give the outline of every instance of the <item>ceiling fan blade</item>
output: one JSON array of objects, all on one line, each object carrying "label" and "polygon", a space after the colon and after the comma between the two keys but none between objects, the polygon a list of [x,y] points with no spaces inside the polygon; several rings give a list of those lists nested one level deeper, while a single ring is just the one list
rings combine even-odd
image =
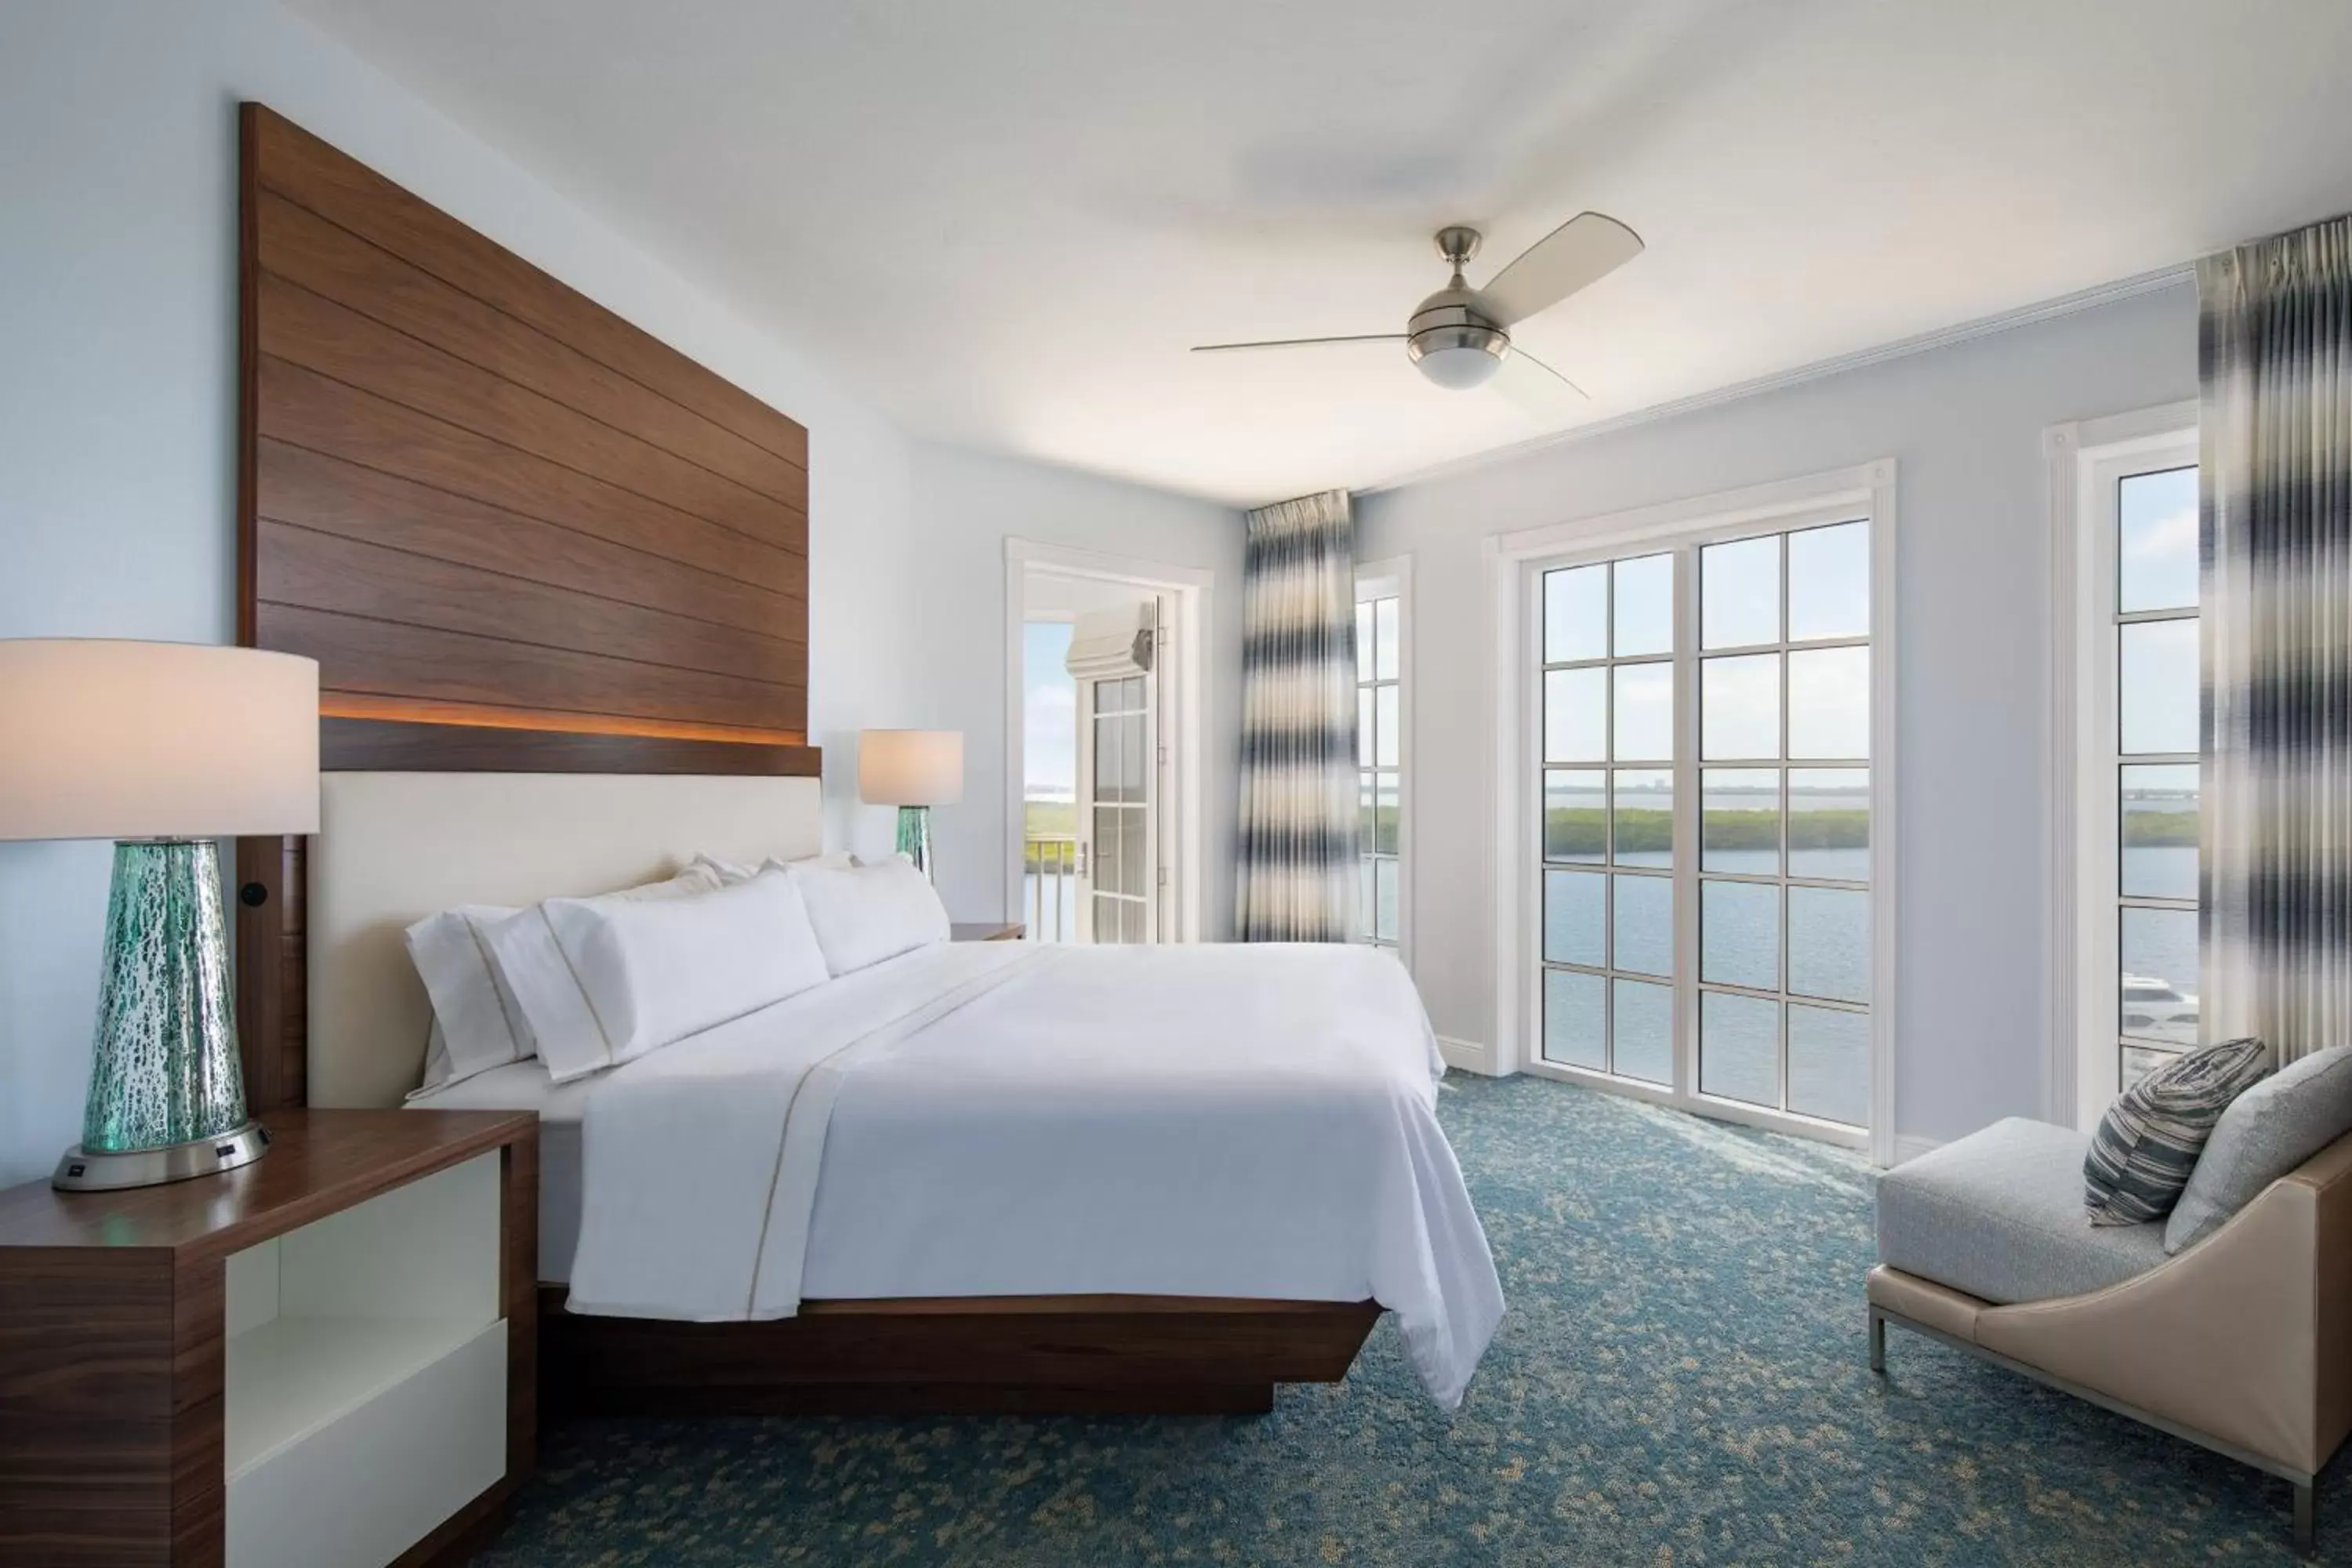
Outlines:
[{"label": "ceiling fan blade", "polygon": [[1548,424],[1579,411],[1582,403],[1591,401],[1588,394],[1570,379],[1515,344],[1505,356],[1490,385],[1530,416]]},{"label": "ceiling fan blade", "polygon": [[1261,350],[1349,343],[1403,342],[1407,334],[1402,333],[1384,333],[1297,339],[1230,342],[1194,346],[1190,352],[1195,353]]},{"label": "ceiling fan blade", "polygon": [[1639,255],[1644,247],[1639,237],[1624,224],[1599,213],[1584,212],[1572,218],[1530,247],[1479,290],[1504,325],[1511,326],[1555,305]]}]

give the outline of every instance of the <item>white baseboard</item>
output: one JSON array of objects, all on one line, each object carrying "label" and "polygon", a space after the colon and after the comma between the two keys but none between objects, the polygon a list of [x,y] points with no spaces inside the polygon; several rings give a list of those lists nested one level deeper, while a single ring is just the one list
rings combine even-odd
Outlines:
[{"label": "white baseboard", "polygon": [[1895,1141],[1895,1163],[1901,1164],[1940,1147],[1943,1141],[1922,1136],[1898,1134]]},{"label": "white baseboard", "polygon": [[1450,1068],[1490,1077],[1499,1076],[1495,1064],[1494,1053],[1489,1047],[1440,1036],[1438,1039],[1441,1054]]}]

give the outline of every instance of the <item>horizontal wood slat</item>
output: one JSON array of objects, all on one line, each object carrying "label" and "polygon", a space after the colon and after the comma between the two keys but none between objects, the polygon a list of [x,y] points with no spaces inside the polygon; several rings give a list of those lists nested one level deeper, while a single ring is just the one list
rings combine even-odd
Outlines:
[{"label": "horizontal wood slat", "polygon": [[258,184],[366,238],[448,284],[533,326],[772,453],[804,468],[807,459],[805,429],[670,347],[583,297],[405,190],[259,105],[250,105]]},{"label": "horizontal wood slat", "polygon": [[820,752],[805,745],[692,740],[658,736],[534,731],[499,727],[329,718],[321,722],[321,766],[331,771],[402,771],[535,773],[607,773],[721,775],[818,776]]},{"label": "horizontal wood slat", "polygon": [[[803,559],[554,463],[550,463],[284,362],[264,357],[257,368],[262,458],[275,443],[290,444],[590,533],[610,542],[643,549],[782,594],[803,593],[808,581]],[[272,481],[266,459],[259,482],[265,488]]]},{"label": "horizontal wood slat", "polygon": [[533,576],[549,584],[788,640],[806,622],[803,592],[779,593],[698,566],[351,463],[336,457],[267,441],[257,506],[259,518],[514,576]]},{"label": "horizontal wood slat", "polygon": [[256,606],[259,646],[319,659],[324,693],[343,691],[444,702],[511,705],[549,714],[577,713],[801,731],[805,724],[805,690],[566,650],[264,602]]},{"label": "horizontal wood slat", "polygon": [[258,268],[603,423],[635,434],[667,453],[735,481],[804,515],[807,487],[805,470],[608,367],[541,331],[436,279],[407,262],[278,195],[264,193],[258,206]]},{"label": "horizontal wood slat", "polygon": [[517,449],[590,476],[778,548],[805,553],[806,521],[801,512],[404,334],[264,271],[258,283],[259,353],[298,365]]},{"label": "horizontal wood slat", "polygon": [[[259,525],[258,600],[470,634],[795,688],[805,679],[805,645],[593,596],[560,587],[262,520]],[[333,687],[341,671],[322,668],[322,681]]]}]

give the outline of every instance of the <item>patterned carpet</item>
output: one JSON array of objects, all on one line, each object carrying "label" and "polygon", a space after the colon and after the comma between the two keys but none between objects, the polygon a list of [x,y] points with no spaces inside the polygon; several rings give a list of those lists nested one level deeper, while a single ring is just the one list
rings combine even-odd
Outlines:
[{"label": "patterned carpet", "polygon": [[[1884,1384],[1865,1369],[1861,1278],[1872,1258],[1868,1172],[1855,1157],[1546,1081],[1455,1076],[1441,1107],[1498,1258],[1510,1310],[1462,1410],[1449,1418],[1423,1397],[1385,1320],[1345,1384],[1283,1390],[1274,1415],[1253,1419],[585,1422],[546,1432],[540,1471],[483,1565],[957,1564],[1087,1568],[1123,1564],[1500,1564],[2289,1563],[2286,1485],[1897,1331]],[[2352,1563],[2352,1502],[2340,1464],[2321,1485],[2324,1560]]]}]

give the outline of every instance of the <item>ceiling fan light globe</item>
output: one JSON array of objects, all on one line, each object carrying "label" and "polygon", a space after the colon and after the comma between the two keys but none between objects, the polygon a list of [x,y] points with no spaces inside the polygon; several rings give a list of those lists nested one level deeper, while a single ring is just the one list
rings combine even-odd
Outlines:
[{"label": "ceiling fan light globe", "polygon": [[1484,384],[1494,377],[1501,366],[1500,355],[1485,345],[1455,342],[1427,349],[1415,356],[1415,363],[1425,378],[1441,388],[1455,391],[1469,390]]}]

